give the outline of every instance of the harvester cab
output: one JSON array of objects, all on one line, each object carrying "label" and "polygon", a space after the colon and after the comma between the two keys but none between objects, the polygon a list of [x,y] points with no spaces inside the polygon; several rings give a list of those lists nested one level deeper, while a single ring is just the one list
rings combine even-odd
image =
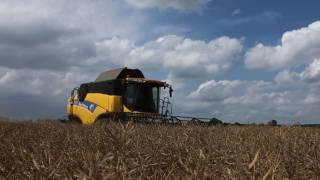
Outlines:
[{"label": "harvester cab", "polygon": [[170,88],[169,92],[172,91],[172,87],[168,84],[162,81],[153,80],[149,80],[142,78],[131,78],[129,77],[125,79],[124,93],[123,98],[124,112],[128,112],[159,113],[164,114],[162,110],[166,104],[170,104],[169,98],[165,97],[161,100],[161,89]]},{"label": "harvester cab", "polygon": [[[104,72],[100,74],[94,82],[81,84],[79,88],[74,88],[72,91],[67,104],[67,112],[69,119],[79,121],[84,124],[90,125],[99,120],[117,116],[120,117],[125,118],[125,116],[146,117],[164,117],[172,115],[172,108],[169,96],[172,97],[172,86],[163,81],[146,79],[140,70],[136,69],[121,68]],[[168,89],[169,97],[162,97],[160,91],[164,89]]]}]

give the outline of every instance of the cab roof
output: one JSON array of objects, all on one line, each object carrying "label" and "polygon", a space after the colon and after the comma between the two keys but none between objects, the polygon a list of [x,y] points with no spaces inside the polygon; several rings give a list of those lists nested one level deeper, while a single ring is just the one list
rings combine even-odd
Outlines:
[{"label": "cab roof", "polygon": [[124,79],[129,77],[132,78],[144,78],[144,76],[142,72],[138,69],[130,69],[126,67],[121,68],[115,69],[110,70],[100,73],[95,82],[100,82],[119,79]]},{"label": "cab roof", "polygon": [[164,81],[155,80],[142,78],[126,78],[126,81],[129,82],[137,83],[148,84],[152,84],[165,87],[169,87],[169,84],[168,84]]}]

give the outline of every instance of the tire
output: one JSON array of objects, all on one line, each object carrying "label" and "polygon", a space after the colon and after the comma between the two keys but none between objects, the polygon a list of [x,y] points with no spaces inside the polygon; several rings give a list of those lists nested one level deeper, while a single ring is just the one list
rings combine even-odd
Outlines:
[{"label": "tire", "polygon": [[68,121],[66,121],[67,123],[78,124],[82,124],[81,120],[78,118],[74,116],[68,116]]}]

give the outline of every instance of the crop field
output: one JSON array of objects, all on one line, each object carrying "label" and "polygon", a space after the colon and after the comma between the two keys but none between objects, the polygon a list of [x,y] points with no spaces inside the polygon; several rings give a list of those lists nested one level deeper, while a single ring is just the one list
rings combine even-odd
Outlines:
[{"label": "crop field", "polygon": [[51,121],[33,122],[14,122],[0,121],[0,179],[7,179],[320,179],[320,128],[293,127],[245,126],[199,126],[195,125],[181,126],[108,123],[87,127],[77,124],[60,123]]}]

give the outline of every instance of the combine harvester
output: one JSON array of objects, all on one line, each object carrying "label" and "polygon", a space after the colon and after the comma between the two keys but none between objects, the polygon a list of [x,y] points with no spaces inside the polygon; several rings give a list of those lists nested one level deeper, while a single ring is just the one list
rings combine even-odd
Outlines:
[{"label": "combine harvester", "polygon": [[[165,123],[172,124],[195,123],[204,124],[202,123],[214,124],[218,123],[212,121],[208,118],[185,117],[172,115],[172,105],[170,101],[173,91],[172,86],[163,81],[146,79],[141,71],[137,69],[120,68],[101,73],[94,82],[86,83],[82,84],[78,87],[73,89],[67,103],[68,120],[81,122],[82,124],[89,125],[99,122],[107,121],[111,119],[115,120],[141,122],[144,123]],[[170,97],[165,97],[161,98],[160,91],[166,89],[168,89]]]}]

